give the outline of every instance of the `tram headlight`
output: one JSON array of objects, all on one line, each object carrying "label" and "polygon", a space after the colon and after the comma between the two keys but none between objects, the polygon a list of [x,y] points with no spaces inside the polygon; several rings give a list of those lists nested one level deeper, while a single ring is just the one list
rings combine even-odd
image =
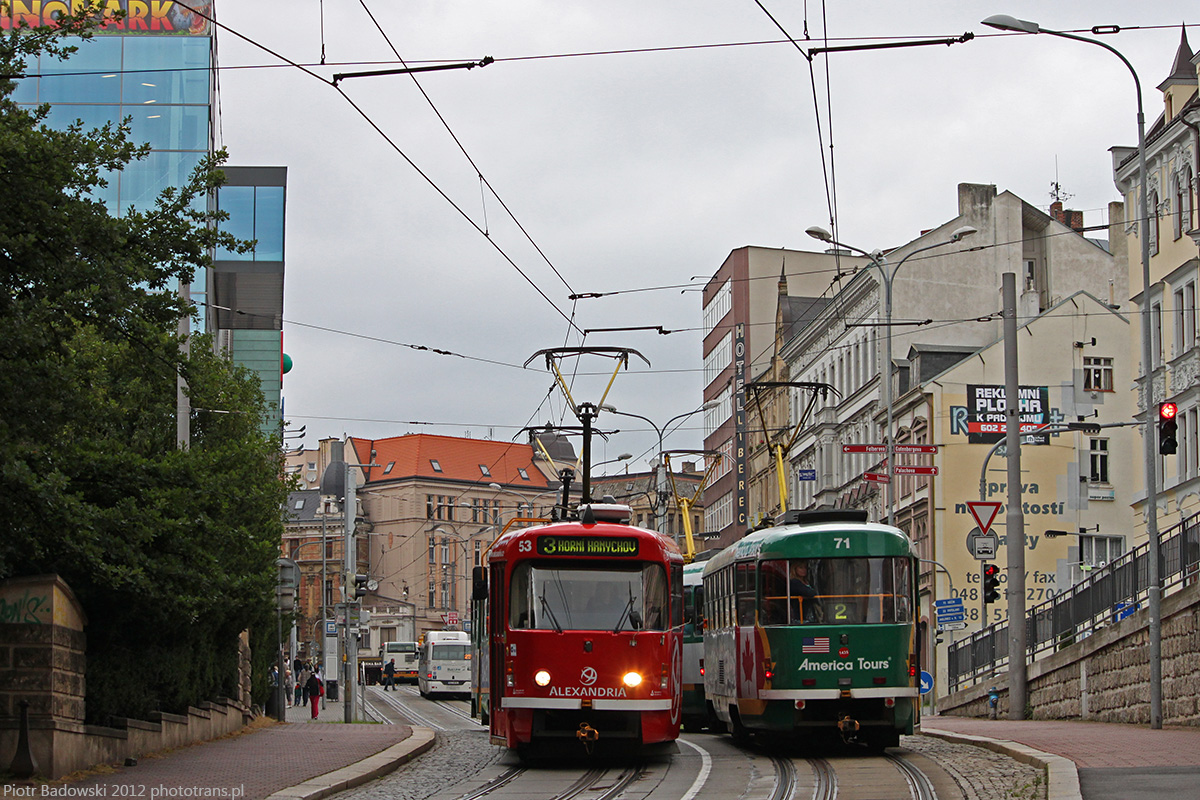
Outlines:
[{"label": "tram headlight", "polygon": [[545,670],[540,670],[535,673],[534,679],[536,684],[540,686],[546,686],[550,683],[551,677],[549,672]]},{"label": "tram headlight", "polygon": [[642,676],[636,672],[632,671],[625,674],[622,679],[624,684],[628,687],[633,688],[640,685],[642,681]]}]

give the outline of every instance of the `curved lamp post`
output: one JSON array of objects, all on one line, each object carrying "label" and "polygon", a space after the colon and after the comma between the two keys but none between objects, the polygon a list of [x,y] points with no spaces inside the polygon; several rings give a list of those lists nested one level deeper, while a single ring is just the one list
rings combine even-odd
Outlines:
[{"label": "curved lamp post", "polygon": [[658,437],[659,464],[656,470],[656,488],[658,496],[655,509],[656,517],[656,530],[660,533],[665,532],[666,524],[666,510],[665,496],[667,492],[665,465],[661,456],[664,445],[664,430],[669,427],[672,422],[686,418],[706,409],[711,405],[711,401],[691,411],[671,417],[664,425],[660,427],[647,417],[629,412],[620,411],[610,404],[601,406],[600,410],[619,415],[641,419],[651,425]]},{"label": "curved lamp post", "polygon": [[1153,368],[1152,325],[1149,291],[1150,286],[1149,217],[1144,114],[1141,85],[1138,75],[1126,57],[1114,48],[1101,41],[1069,33],[1042,28],[1035,22],[1017,19],[1007,15],[994,15],[983,20],[982,24],[1003,31],[1037,34],[1041,33],[1102,47],[1120,59],[1133,78],[1136,89],[1139,187],[1138,218],[1143,280],[1141,317],[1142,349],[1142,391],[1145,420],[1143,435],[1146,494],[1145,516],[1149,548],[1148,602],[1150,651],[1150,728],[1162,729],[1162,715],[1160,544],[1157,529],[1157,476],[1155,466],[1155,449],[1151,416],[1153,396]]},{"label": "curved lamp post", "polygon": [[919,253],[958,242],[962,239],[977,233],[977,229],[965,224],[952,232],[949,240],[921,247],[909,252],[894,265],[890,267],[881,250],[870,252],[836,241],[830,232],[818,226],[809,227],[805,232],[815,239],[862,254],[870,260],[872,266],[878,269],[885,289],[885,332],[886,346],[883,376],[884,398],[887,413],[886,436],[888,480],[886,492],[887,500],[887,523],[894,527],[895,462],[893,424],[892,355],[892,285],[897,272],[910,257]]}]

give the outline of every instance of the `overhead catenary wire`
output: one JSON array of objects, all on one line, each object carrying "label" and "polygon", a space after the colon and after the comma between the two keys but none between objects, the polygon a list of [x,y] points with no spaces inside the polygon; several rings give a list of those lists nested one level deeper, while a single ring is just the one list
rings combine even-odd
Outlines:
[{"label": "overhead catenary wire", "polygon": [[217,21],[211,16],[191,7],[181,0],[175,0],[179,5],[208,20],[211,24],[287,63],[331,88],[341,96],[417,174],[487,241],[494,250],[572,327],[576,327],[573,321],[491,236],[487,235],[477,222],[424,171],[420,168],[381,126],[337,84],[249,37]]}]

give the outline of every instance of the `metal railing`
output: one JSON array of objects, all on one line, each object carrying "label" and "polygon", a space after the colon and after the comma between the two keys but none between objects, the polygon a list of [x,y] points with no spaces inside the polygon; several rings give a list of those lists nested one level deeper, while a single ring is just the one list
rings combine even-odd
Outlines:
[{"label": "metal railing", "polygon": [[[1077,642],[1143,608],[1147,597],[1149,566],[1149,543],[1138,546],[1054,597],[1029,609],[1025,618],[1028,661],[1043,657]],[[990,677],[1008,663],[1008,622],[1004,621],[987,627],[950,646],[948,653],[948,679],[951,691]],[[1200,517],[1199,513],[1161,533],[1160,574],[1164,594],[1172,587],[1196,581],[1200,572]]]}]

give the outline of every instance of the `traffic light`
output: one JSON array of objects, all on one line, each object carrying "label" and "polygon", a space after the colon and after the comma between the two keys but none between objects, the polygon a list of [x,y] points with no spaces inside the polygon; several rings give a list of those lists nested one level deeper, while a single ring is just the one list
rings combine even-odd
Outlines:
[{"label": "traffic light", "polygon": [[1159,433],[1159,453],[1163,455],[1175,454],[1177,450],[1177,404],[1170,402],[1159,403],[1158,427]]},{"label": "traffic light", "polygon": [[354,577],[354,584],[355,586],[353,594],[354,598],[360,598],[366,595],[368,591],[368,576],[360,574],[356,574]]},{"label": "traffic light", "polygon": [[983,599],[985,604],[998,601],[1000,596],[999,591],[999,568],[993,564],[986,564],[983,569]]}]

